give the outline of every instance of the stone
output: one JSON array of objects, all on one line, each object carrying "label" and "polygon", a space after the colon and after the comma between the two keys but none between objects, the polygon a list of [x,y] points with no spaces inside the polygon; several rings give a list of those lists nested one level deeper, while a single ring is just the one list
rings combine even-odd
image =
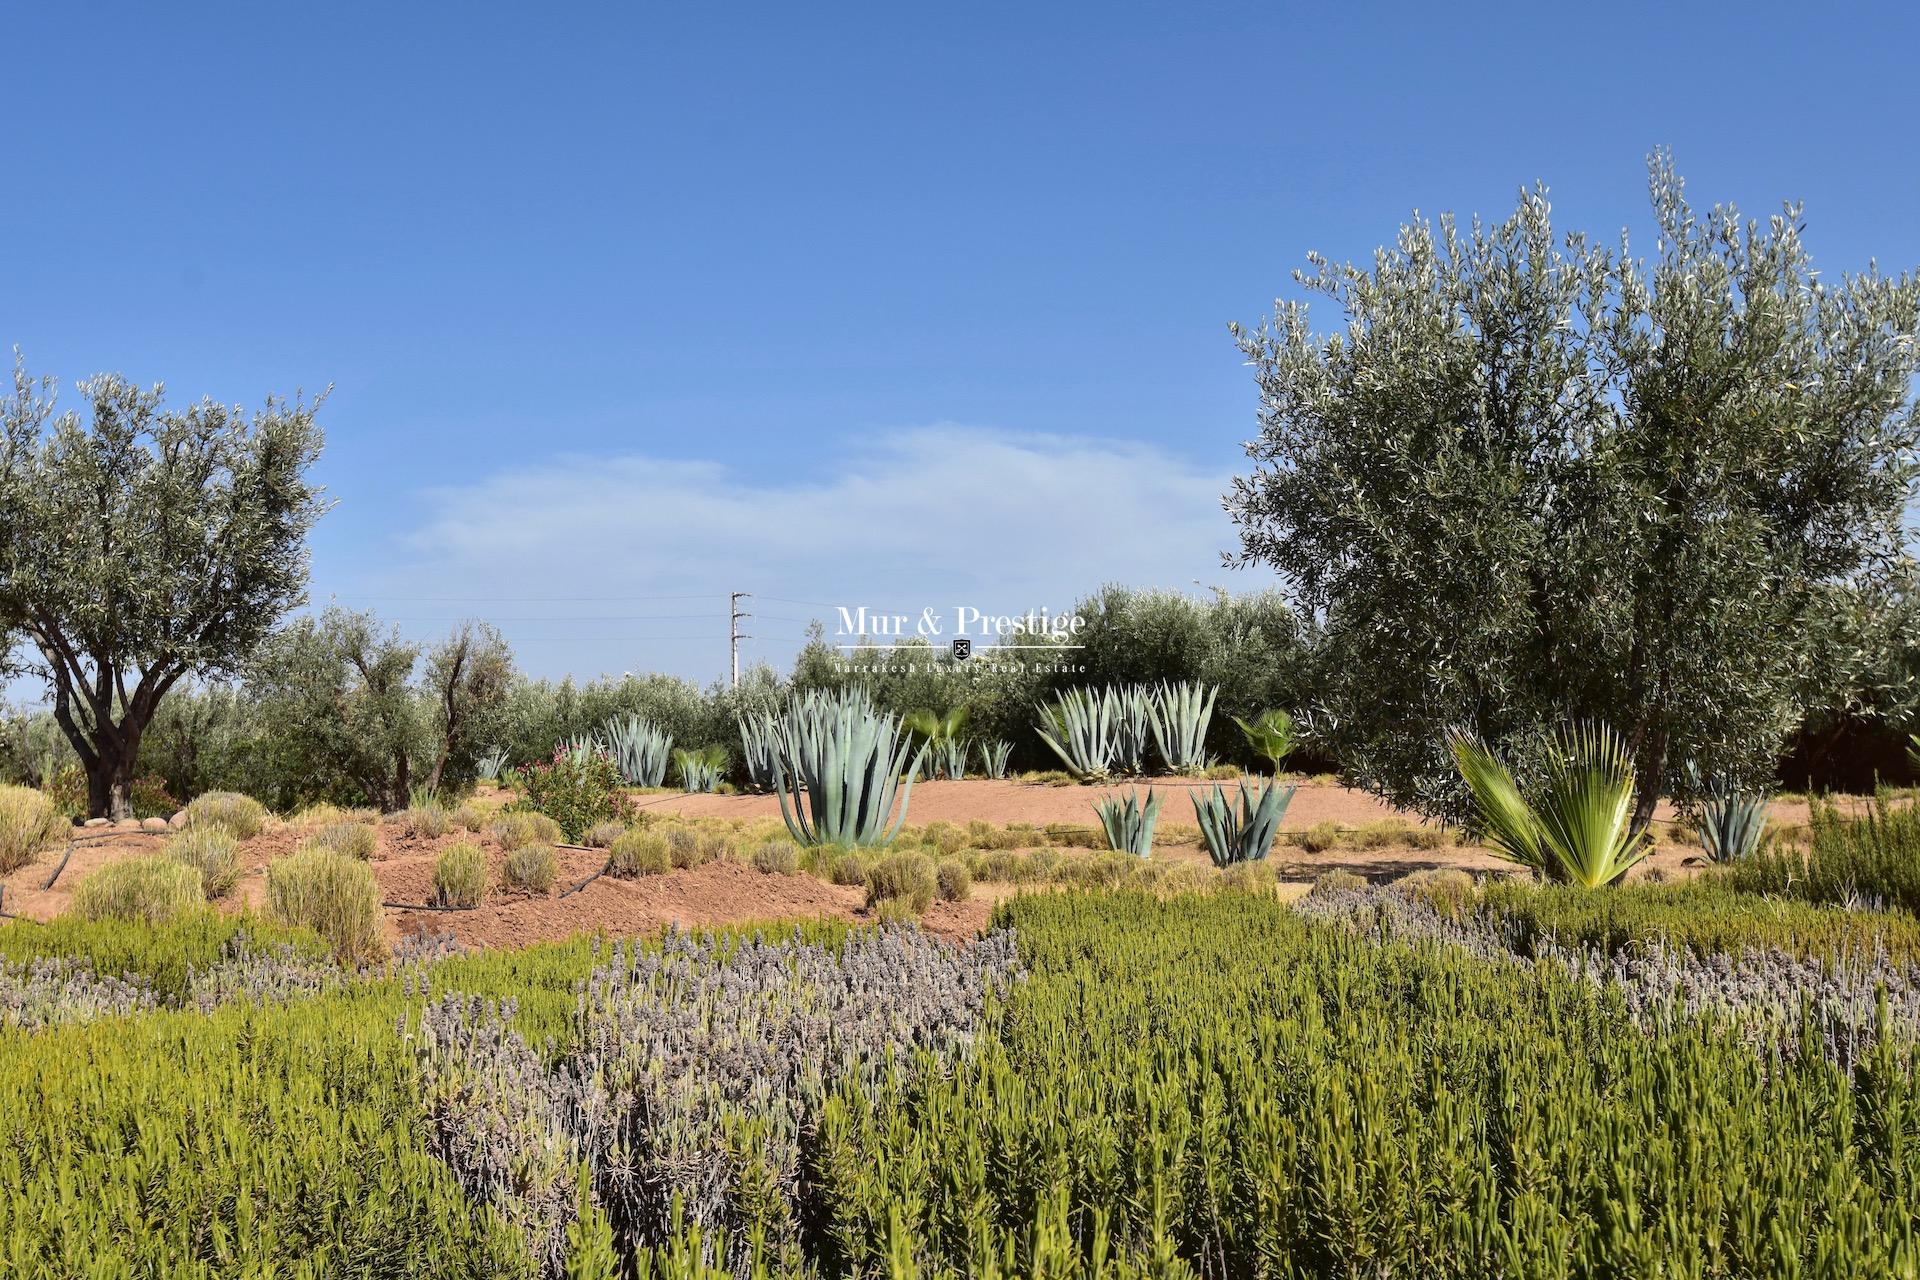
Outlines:
[{"label": "stone", "polygon": [[111,825],[110,820],[105,818],[88,818],[82,825],[86,828],[103,828]]},{"label": "stone", "polygon": [[185,828],[187,821],[187,810],[183,808],[175,813],[168,822],[169,827],[176,829]]}]

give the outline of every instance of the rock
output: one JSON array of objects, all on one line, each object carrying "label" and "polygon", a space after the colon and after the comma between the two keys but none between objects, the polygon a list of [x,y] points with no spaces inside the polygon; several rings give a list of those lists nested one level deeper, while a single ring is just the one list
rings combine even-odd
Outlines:
[{"label": "rock", "polygon": [[105,818],[88,818],[82,825],[86,828],[96,829],[106,827],[111,825],[110,820]]},{"label": "rock", "polygon": [[176,829],[183,828],[186,826],[188,816],[187,810],[183,808],[174,814],[168,822],[169,827]]},{"label": "rock", "polygon": [[165,833],[171,829],[168,820],[160,817],[149,817],[140,821],[139,825],[141,830],[150,833]]}]

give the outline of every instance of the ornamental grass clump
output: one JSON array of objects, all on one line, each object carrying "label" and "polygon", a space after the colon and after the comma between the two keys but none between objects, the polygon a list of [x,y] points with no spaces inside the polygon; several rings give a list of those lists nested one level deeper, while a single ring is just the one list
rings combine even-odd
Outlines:
[{"label": "ornamental grass clump", "polygon": [[762,844],[752,853],[751,862],[756,870],[766,874],[793,875],[799,872],[800,852],[798,846],[787,840],[774,840]]},{"label": "ornamental grass clump", "polygon": [[333,853],[362,861],[370,860],[377,851],[379,838],[375,826],[352,820],[328,823],[299,844],[300,850],[316,850]]},{"label": "ornamental grass clump", "polygon": [[943,901],[955,902],[968,900],[972,894],[972,876],[969,868],[964,860],[956,857],[941,860],[937,865],[935,871],[937,897]]},{"label": "ornamental grass clump", "polygon": [[269,816],[266,807],[246,795],[232,792],[207,792],[197,797],[185,807],[187,827],[213,825],[225,827],[242,841],[252,839],[264,829]]},{"label": "ornamental grass clump", "polygon": [[610,848],[617,839],[628,830],[627,824],[619,821],[609,820],[594,825],[583,834],[579,843],[589,848]]},{"label": "ornamental grass clump", "polygon": [[487,863],[483,851],[472,842],[461,840],[447,847],[436,858],[433,875],[433,905],[451,908],[471,908],[479,906],[485,899],[487,888]]},{"label": "ornamental grass clump", "polygon": [[210,900],[218,898],[230,891],[239,878],[241,868],[238,839],[232,832],[222,826],[210,825],[189,828],[168,838],[163,850],[165,857],[194,870],[199,877],[204,898]]},{"label": "ornamental grass clump", "polygon": [[85,921],[117,920],[162,925],[180,916],[204,908],[201,874],[196,869],[161,855],[143,855],[105,864],[81,881],[73,896],[73,913]]},{"label": "ornamental grass clump", "polygon": [[436,800],[425,799],[411,805],[399,815],[399,825],[407,836],[418,839],[436,839],[446,834],[453,826],[452,816]]},{"label": "ornamental grass clump", "polygon": [[511,811],[504,813],[491,824],[488,831],[503,850],[509,852],[533,844],[552,845],[562,840],[562,831],[558,823],[544,814],[525,811]]},{"label": "ornamental grass clump", "polygon": [[908,853],[894,853],[881,858],[866,869],[867,908],[873,909],[890,900],[899,900],[916,915],[925,911],[939,890],[934,861],[924,855]]},{"label": "ornamental grass clump", "polygon": [[506,855],[502,870],[502,880],[507,886],[534,895],[545,895],[551,892],[557,880],[558,869],[555,851],[551,845],[535,844],[518,847]]},{"label": "ornamental grass clump", "polygon": [[338,961],[348,966],[374,962],[386,955],[382,930],[383,916],[379,890],[370,866],[364,861],[317,847],[304,847],[289,856],[269,862],[266,873],[268,915],[282,924],[310,929],[326,941]]},{"label": "ornamental grass clump", "polygon": [[623,878],[666,874],[672,867],[667,835],[640,827],[624,831],[610,846],[607,866],[608,874]]},{"label": "ornamental grass clump", "polygon": [[0,785],[0,875],[8,874],[30,863],[71,826],[45,794],[35,789],[16,785]]}]

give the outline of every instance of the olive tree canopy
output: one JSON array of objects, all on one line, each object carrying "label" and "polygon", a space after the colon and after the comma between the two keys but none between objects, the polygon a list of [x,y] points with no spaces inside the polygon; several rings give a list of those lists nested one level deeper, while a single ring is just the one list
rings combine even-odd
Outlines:
[{"label": "olive tree canopy", "polygon": [[1649,162],[1656,236],[1650,259],[1554,232],[1544,189],[1523,192],[1516,212],[1500,225],[1414,222],[1364,267],[1313,259],[1297,281],[1344,311],[1345,331],[1316,337],[1304,303],[1285,303],[1259,332],[1234,331],[1261,387],[1261,435],[1246,447],[1256,466],[1225,499],[1243,539],[1239,561],[1270,564],[1325,635],[1310,731],[1366,788],[1432,812],[1457,811],[1459,794],[1441,738],[1457,724],[1527,759],[1557,723],[1592,717],[1626,734],[1639,766],[1636,817],[1644,824],[1662,790],[1684,790],[1688,766],[1744,783],[1766,778],[1795,719],[1808,648],[1803,619],[1834,584],[1867,581],[1903,555],[1902,509],[1913,492],[1917,430],[1913,392],[1920,282],[1876,272],[1823,279],[1810,266],[1796,205],[1763,223],[1743,222],[1730,206],[1696,215],[1667,156]]},{"label": "olive tree canopy", "polygon": [[36,654],[31,665],[47,679],[55,717],[86,769],[92,816],[127,817],[142,733],[167,692],[188,673],[217,676],[237,671],[291,607],[303,603],[308,570],[306,534],[323,509],[320,492],[307,478],[323,444],[313,404],[272,399],[252,414],[205,400],[179,410],[165,406],[162,386],[144,389],[106,374],[79,384],[88,412],[54,415],[53,381],[30,379],[17,356],[12,391],[0,404],[0,632],[26,637]]}]

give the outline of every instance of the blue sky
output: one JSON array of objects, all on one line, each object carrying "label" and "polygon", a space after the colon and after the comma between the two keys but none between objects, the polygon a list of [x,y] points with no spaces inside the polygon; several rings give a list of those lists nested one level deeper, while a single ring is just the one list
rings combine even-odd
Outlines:
[{"label": "blue sky", "polygon": [[370,607],[427,636],[463,613],[498,618],[528,669],[544,674],[663,669],[708,680],[724,670],[724,592],[760,593],[749,656],[784,661],[821,603],[893,608],[1058,606],[1101,581],[1253,589],[1266,579],[1216,567],[1233,537],[1215,501],[1253,428],[1254,391],[1225,327],[1266,313],[1308,251],[1364,256],[1413,211],[1505,214],[1519,185],[1546,180],[1559,224],[1604,234],[1645,225],[1644,155],[1671,145],[1697,203],[1731,200],[1760,216],[1803,199],[1816,261],[1827,271],[1920,264],[1920,183],[1907,83],[1920,20],[1905,6],[611,5],[91,5],[17,7],[0,99],[9,123],[0,340],[68,384],[103,369],[236,403],[333,383],[321,477],[339,503],[314,535],[314,598]]}]

